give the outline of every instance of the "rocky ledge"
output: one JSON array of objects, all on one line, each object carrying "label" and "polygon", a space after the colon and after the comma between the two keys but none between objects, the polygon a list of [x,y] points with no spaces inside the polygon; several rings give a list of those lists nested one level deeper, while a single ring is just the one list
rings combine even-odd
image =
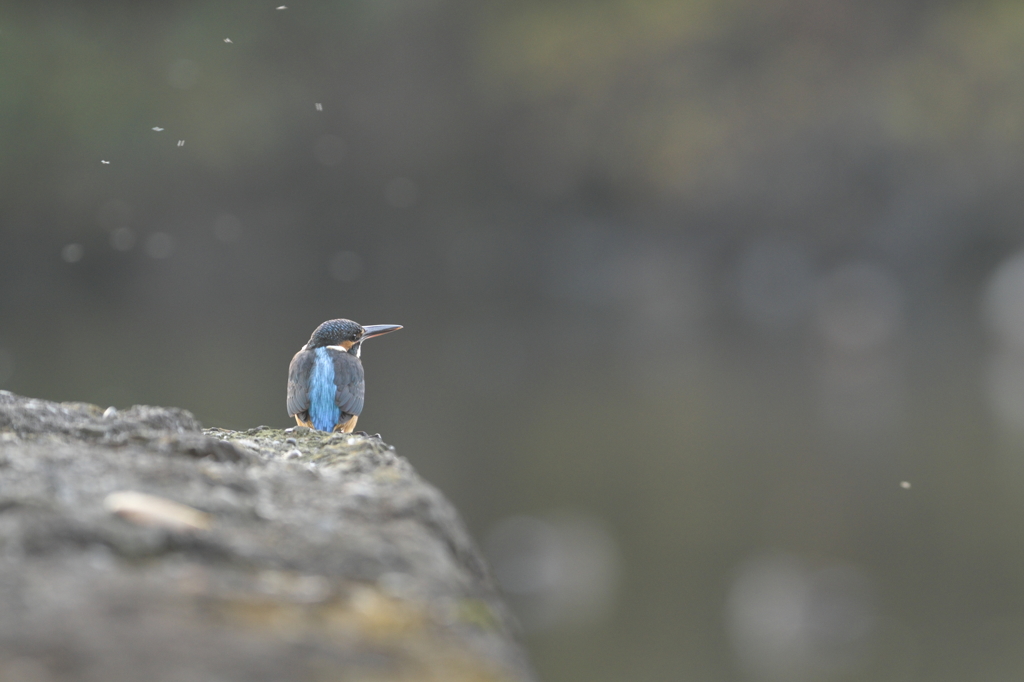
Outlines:
[{"label": "rocky ledge", "polygon": [[377,438],[264,427],[241,432],[202,428],[191,414],[181,409],[138,406],[122,411],[80,403],[51,403],[0,391],[0,679],[6,682],[64,680],[107,682],[418,680],[453,682],[533,680],[532,674],[483,563],[455,510],[437,490],[419,478],[406,460]]}]

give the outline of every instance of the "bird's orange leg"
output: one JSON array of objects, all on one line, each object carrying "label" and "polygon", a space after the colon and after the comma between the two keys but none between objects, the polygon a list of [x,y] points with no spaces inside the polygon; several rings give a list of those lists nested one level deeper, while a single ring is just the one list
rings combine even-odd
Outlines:
[{"label": "bird's orange leg", "polygon": [[351,433],[354,429],[358,419],[358,415],[353,415],[348,421],[337,424],[334,428],[334,432]]}]

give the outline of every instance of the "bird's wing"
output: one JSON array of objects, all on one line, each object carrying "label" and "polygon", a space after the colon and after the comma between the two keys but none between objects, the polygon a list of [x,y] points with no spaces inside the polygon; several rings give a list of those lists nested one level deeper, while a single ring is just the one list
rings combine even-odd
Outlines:
[{"label": "bird's wing", "polygon": [[347,352],[331,348],[330,352],[334,365],[334,369],[336,390],[335,403],[342,412],[351,415],[358,415],[362,412],[364,400],[364,377],[362,365],[358,358]]},{"label": "bird's wing", "polygon": [[311,368],[315,358],[314,351],[300,350],[293,358],[289,367],[289,372],[287,396],[287,409],[290,416],[307,412],[310,406],[308,384]]}]

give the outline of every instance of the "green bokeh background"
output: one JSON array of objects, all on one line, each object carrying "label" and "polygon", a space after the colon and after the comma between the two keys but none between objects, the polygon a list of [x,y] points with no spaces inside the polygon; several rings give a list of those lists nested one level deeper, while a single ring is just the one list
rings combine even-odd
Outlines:
[{"label": "green bokeh background", "polygon": [[[529,628],[526,640],[546,680],[1004,680],[1024,677],[1024,444],[1013,406],[1019,339],[999,326],[1007,311],[984,301],[1024,241],[1024,4],[1012,2],[657,0],[530,1],[398,0],[275,3],[245,2],[6,2],[0,9],[0,387],[30,396],[120,406],[141,403],[182,406],[213,427],[285,426],[284,387],[288,361],[319,322],[334,317],[405,325],[404,331],[366,344],[368,396],[360,427],[380,434],[452,498],[479,539],[510,515],[583,514],[609,535],[619,555],[613,602],[601,615]],[[813,655],[779,644],[793,668],[745,659],[730,607],[747,562],[765,556],[853,571],[869,587],[851,608],[871,615],[863,633],[811,627]]]}]

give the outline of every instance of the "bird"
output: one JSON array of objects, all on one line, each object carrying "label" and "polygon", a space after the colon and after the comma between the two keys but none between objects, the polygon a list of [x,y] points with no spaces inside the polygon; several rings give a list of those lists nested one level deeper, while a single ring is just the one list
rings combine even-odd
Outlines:
[{"label": "bird", "polygon": [[287,392],[287,412],[294,417],[297,424],[321,431],[349,433],[353,431],[363,408],[365,387],[363,367],[360,359],[362,343],[367,339],[401,329],[402,325],[361,325],[349,319],[333,319],[324,322],[317,327],[306,344],[295,354],[290,363]]}]

